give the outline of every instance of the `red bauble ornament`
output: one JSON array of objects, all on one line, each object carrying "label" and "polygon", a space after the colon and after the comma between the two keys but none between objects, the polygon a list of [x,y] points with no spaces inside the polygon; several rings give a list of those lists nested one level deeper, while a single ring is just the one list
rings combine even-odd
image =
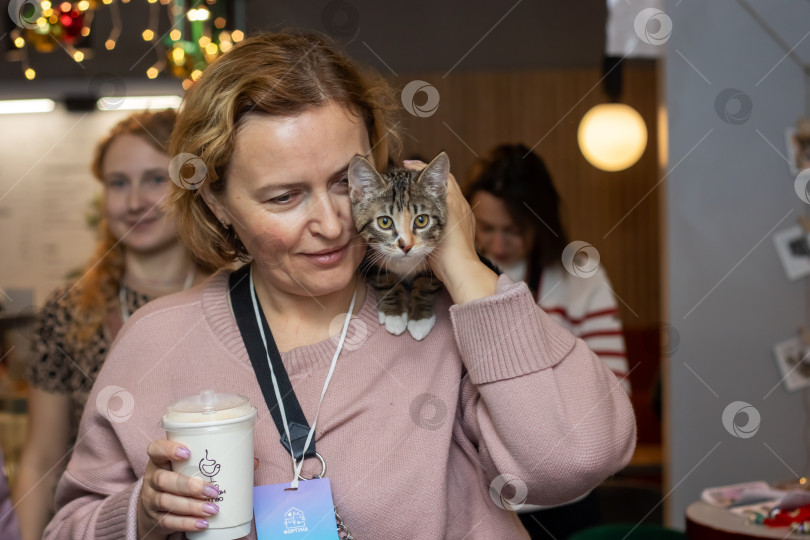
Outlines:
[{"label": "red bauble ornament", "polygon": [[61,24],[63,28],[62,41],[68,44],[73,44],[77,39],[81,37],[81,32],[84,25],[84,17],[85,13],[75,9],[71,10],[71,11],[62,13],[59,18]]}]

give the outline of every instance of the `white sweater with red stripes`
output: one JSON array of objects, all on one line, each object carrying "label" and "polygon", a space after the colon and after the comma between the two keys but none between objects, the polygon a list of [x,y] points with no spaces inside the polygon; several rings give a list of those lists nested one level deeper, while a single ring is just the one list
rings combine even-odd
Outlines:
[{"label": "white sweater with red stripes", "polygon": [[539,305],[560,324],[569,330],[575,336],[583,340],[593,352],[603,360],[616,376],[620,378],[626,391],[630,394],[630,387],[625,345],[615,297],[606,273],[600,266],[592,276],[585,278],[575,276],[566,271],[562,266],[557,265],[544,270],[541,277],[539,291]]}]

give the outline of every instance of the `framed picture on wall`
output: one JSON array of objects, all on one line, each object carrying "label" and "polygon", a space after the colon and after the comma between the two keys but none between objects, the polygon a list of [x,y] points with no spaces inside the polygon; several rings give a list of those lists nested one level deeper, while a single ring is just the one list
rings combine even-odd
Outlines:
[{"label": "framed picture on wall", "polygon": [[787,155],[789,162],[789,166],[790,172],[793,177],[797,176],[799,172],[810,167],[810,133],[799,131],[794,127],[786,128],[785,134]]},{"label": "framed picture on wall", "polygon": [[773,239],[775,244],[776,250],[787,276],[791,280],[796,280],[810,275],[810,239],[802,227],[797,225],[774,234]]},{"label": "framed picture on wall", "polygon": [[774,352],[781,376],[786,389],[792,392],[803,388],[810,387],[810,347],[804,345],[800,339],[797,337],[779,343],[774,346]]}]

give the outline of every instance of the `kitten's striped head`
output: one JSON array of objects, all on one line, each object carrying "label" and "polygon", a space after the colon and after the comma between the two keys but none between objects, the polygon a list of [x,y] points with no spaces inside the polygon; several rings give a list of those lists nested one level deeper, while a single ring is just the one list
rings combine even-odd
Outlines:
[{"label": "kitten's striped head", "polygon": [[380,174],[371,163],[361,156],[353,158],[348,171],[353,218],[358,232],[367,242],[370,247],[386,259],[411,258],[424,258],[439,244],[447,219],[446,194],[449,169],[449,159],[443,151],[424,170],[418,171],[396,168]]}]

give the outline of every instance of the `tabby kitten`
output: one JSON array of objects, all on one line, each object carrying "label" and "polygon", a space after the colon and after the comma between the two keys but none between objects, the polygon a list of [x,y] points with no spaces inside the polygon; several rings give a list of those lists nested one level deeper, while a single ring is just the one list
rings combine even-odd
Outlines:
[{"label": "tabby kitten", "polygon": [[437,320],[432,304],[444,285],[433,275],[426,258],[439,244],[447,219],[446,194],[450,164],[448,156],[442,151],[425,169],[418,171],[396,168],[380,174],[371,163],[361,156],[354,157],[349,166],[348,174],[353,218],[358,232],[368,242],[369,250],[361,266],[376,292],[379,320],[391,334],[400,335],[407,329],[414,339],[421,340],[428,335]]}]

